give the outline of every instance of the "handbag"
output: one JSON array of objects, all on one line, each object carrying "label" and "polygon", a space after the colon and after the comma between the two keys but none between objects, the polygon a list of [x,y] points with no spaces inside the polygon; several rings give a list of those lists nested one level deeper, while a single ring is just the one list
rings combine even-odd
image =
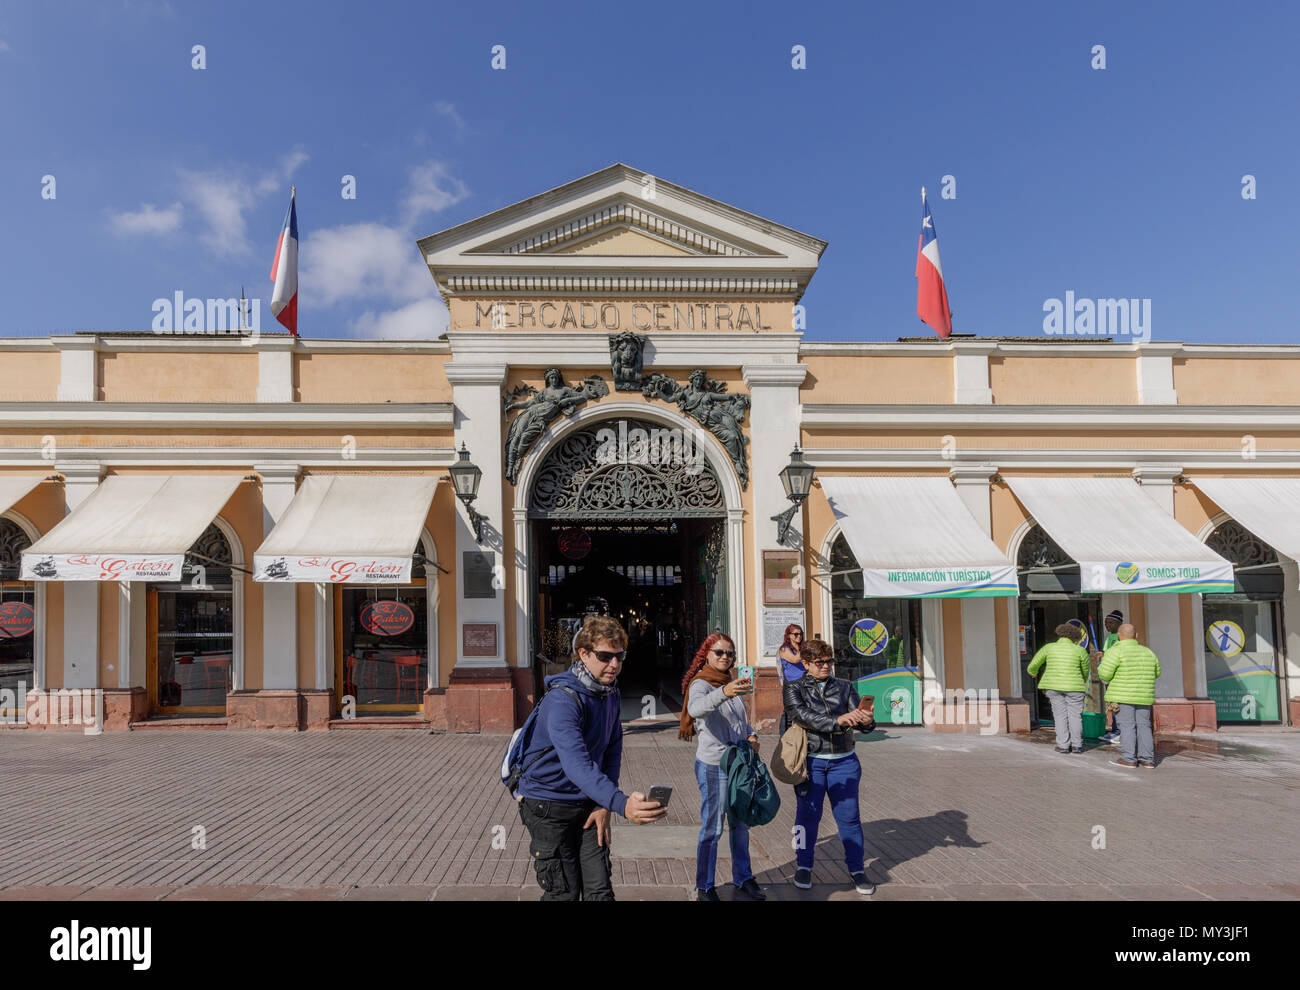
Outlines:
[{"label": "handbag", "polygon": [[807,765],[807,754],[808,742],[806,729],[798,723],[791,723],[781,737],[771,756],[770,763],[771,774],[776,780],[797,786],[805,782],[808,776]]}]

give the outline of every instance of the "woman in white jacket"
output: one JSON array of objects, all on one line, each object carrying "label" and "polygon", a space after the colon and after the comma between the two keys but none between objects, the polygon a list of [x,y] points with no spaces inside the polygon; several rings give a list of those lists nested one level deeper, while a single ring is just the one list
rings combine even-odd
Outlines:
[{"label": "woman in white jacket", "polygon": [[[751,682],[732,679],[732,668],[736,661],[735,645],[725,634],[713,633],[701,645],[682,682],[686,703],[683,708],[679,737],[688,741],[698,734],[695,768],[701,795],[701,829],[697,849],[696,900],[720,901],[714,887],[718,844],[726,815],[726,779],[719,765],[727,746],[750,744],[758,751],[758,739],[748,720],[743,696],[753,691]],[[751,870],[748,846],[748,826],[732,821],[729,830],[733,882],[741,899],[766,900]]]}]

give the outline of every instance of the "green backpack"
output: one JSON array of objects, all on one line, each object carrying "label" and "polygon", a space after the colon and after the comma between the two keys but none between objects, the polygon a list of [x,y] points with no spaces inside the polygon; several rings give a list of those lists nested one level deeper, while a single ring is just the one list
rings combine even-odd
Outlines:
[{"label": "green backpack", "polygon": [[729,746],[724,753],[720,765],[726,779],[727,789],[727,813],[732,822],[751,827],[767,824],[774,819],[780,807],[779,794],[767,769],[750,744]]}]

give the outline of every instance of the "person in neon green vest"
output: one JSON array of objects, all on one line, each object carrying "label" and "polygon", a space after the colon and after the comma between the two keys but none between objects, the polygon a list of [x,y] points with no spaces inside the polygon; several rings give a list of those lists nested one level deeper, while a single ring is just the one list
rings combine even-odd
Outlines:
[{"label": "person in neon green vest", "polygon": [[887,669],[892,668],[901,668],[906,666],[906,661],[904,647],[903,630],[901,625],[896,625],[892,634],[883,651]]},{"label": "person in neon green vest", "polygon": [[1099,679],[1109,682],[1105,698],[1119,705],[1117,716],[1122,738],[1122,755],[1113,763],[1125,767],[1155,768],[1155,755],[1152,722],[1155,683],[1161,672],[1161,665],[1155,652],[1137,642],[1135,626],[1126,623],[1119,626],[1117,643],[1106,651],[1098,670]]}]

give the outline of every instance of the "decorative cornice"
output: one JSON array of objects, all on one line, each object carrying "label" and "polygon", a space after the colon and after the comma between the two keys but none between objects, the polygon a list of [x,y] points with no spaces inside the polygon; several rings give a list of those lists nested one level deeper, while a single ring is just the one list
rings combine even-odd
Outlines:
[{"label": "decorative cornice", "polygon": [[[454,386],[477,385],[491,385],[499,388],[505,383],[507,371],[506,363],[470,363],[454,360],[444,366],[444,372],[449,383]],[[605,343],[603,337],[601,342]]]},{"label": "decorative cornice", "polygon": [[[796,296],[801,290],[801,279],[789,277],[761,277],[704,275],[692,276],[639,273],[626,275],[580,275],[483,273],[471,275],[450,274],[439,281],[438,287],[446,296],[461,293],[511,294],[533,292],[559,296],[598,293],[628,293],[673,295],[677,297],[700,296]],[[646,259],[636,259],[638,265]]]},{"label": "decorative cornice", "polygon": [[745,384],[751,389],[762,386],[792,386],[797,387],[803,384],[807,374],[807,366],[800,364],[747,364],[742,366],[742,373]]},{"label": "decorative cornice", "polygon": [[1230,431],[1236,429],[1300,429],[1300,406],[1111,405],[1103,406],[1057,405],[968,405],[942,404],[916,405],[810,404],[801,405],[801,425],[805,428],[942,428],[946,431],[978,428],[1064,430],[1091,428],[1131,432],[1156,428],[1189,432],[1206,429]]},{"label": "decorative cornice", "polygon": [[421,429],[453,427],[452,403],[190,403],[168,402],[150,403],[68,402],[58,403],[0,402],[0,427],[146,426],[157,429],[249,428],[254,429],[278,428],[297,429],[342,428]]},{"label": "decorative cornice", "polygon": [[[755,252],[703,233],[688,226],[670,221],[655,213],[625,202],[587,211],[576,217],[554,225],[535,234],[500,246],[496,253],[509,254],[523,254],[542,253],[569,241],[581,239],[616,226],[640,229],[703,254],[742,257],[753,256]],[[473,253],[491,253],[490,247]]]}]

